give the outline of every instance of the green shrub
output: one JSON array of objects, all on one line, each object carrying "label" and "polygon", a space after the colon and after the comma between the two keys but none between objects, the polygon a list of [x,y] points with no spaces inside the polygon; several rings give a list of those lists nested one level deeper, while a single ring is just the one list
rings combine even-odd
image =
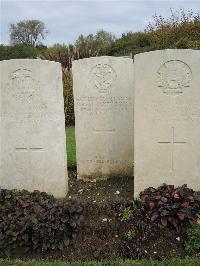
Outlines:
[{"label": "green shrub", "polygon": [[11,58],[11,47],[9,46],[0,45],[0,61],[5,60],[7,60]]},{"label": "green shrub", "polygon": [[18,59],[23,58],[28,58],[32,59],[37,58],[38,51],[37,50],[35,47],[19,44],[17,45],[12,46],[12,51],[11,58],[17,58],[15,59],[20,58]]},{"label": "green shrub", "polygon": [[3,254],[8,253],[20,247],[25,248],[25,250],[39,250],[43,251],[56,250],[62,250],[76,234],[78,228],[83,222],[83,208],[77,204],[68,204],[58,200],[44,192],[35,191],[31,193],[24,190],[23,191],[9,190],[2,189],[0,192],[0,252]]},{"label": "green shrub", "polygon": [[30,58],[37,58],[38,52],[37,48],[34,47],[21,44],[19,44],[12,46],[8,46],[0,45],[0,61],[5,60],[13,59]]}]

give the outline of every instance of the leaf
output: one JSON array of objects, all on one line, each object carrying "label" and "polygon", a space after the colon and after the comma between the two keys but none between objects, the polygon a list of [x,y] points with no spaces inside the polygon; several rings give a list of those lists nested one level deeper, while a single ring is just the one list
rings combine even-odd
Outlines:
[{"label": "leaf", "polygon": [[161,197],[161,201],[165,203],[169,200],[165,197]]},{"label": "leaf", "polygon": [[167,218],[166,217],[162,217],[161,219],[161,223],[164,227],[167,226]]},{"label": "leaf", "polygon": [[154,202],[150,201],[149,204],[149,208],[152,210],[154,208],[155,204]]},{"label": "leaf", "polygon": [[165,209],[160,213],[161,216],[165,216],[169,215],[169,211]]},{"label": "leaf", "polygon": [[182,206],[187,207],[189,206],[189,202],[190,201],[186,200],[184,202],[183,200]]},{"label": "leaf", "polygon": [[10,254],[10,249],[4,249],[4,251],[3,251],[6,256],[9,257],[10,257],[11,253]]},{"label": "leaf", "polygon": [[0,241],[4,239],[4,236],[2,232],[0,232]]},{"label": "leaf", "polygon": [[179,194],[175,193],[174,196],[175,199],[180,199],[180,198]]},{"label": "leaf", "polygon": [[64,242],[65,247],[68,247],[70,242],[69,239],[65,239]]},{"label": "leaf", "polygon": [[178,212],[177,215],[178,217],[181,221],[185,219],[186,215],[184,212]]},{"label": "leaf", "polygon": [[152,217],[151,215],[151,221],[153,222],[160,216],[156,213],[153,213]]},{"label": "leaf", "polygon": [[189,219],[189,222],[191,226],[194,226],[196,223],[197,222],[193,219]]}]

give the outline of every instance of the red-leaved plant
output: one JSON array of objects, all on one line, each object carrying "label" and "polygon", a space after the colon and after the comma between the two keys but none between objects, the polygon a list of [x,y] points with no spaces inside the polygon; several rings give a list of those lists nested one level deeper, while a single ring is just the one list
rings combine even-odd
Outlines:
[{"label": "red-leaved plant", "polygon": [[196,223],[198,214],[200,213],[200,197],[199,193],[195,192],[191,189],[184,185],[175,189],[173,185],[164,184],[156,189],[152,187],[149,188],[140,193],[140,199],[142,203],[145,207],[145,210],[150,218],[152,222],[158,223],[158,226],[162,228],[168,225],[172,225],[174,227],[178,230],[180,230],[181,226],[187,225],[193,225]]}]

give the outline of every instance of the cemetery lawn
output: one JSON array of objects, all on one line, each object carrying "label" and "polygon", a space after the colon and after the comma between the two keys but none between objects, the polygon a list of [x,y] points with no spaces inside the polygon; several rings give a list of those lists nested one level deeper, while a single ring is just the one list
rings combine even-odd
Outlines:
[{"label": "cemetery lawn", "polygon": [[200,265],[200,262],[198,258],[188,258],[183,260],[179,259],[173,259],[165,261],[159,262],[160,261],[136,260],[123,260],[119,259],[119,260],[108,261],[96,262],[98,261],[78,262],[70,262],[58,261],[60,260],[50,262],[46,261],[37,261],[35,260],[31,261],[11,260],[0,260],[0,266],[196,266]]},{"label": "cemetery lawn", "polygon": [[76,166],[76,151],[75,134],[75,130],[74,126],[69,126],[71,127],[66,127],[66,134],[67,150],[67,156],[68,164],[68,168],[75,168]]}]

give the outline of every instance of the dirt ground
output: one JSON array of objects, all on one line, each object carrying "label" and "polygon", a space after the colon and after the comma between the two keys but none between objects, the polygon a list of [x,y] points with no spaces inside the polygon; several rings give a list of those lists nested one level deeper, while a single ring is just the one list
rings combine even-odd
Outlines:
[{"label": "dirt ground", "polygon": [[133,199],[133,192],[134,186],[133,177],[117,177],[111,178],[107,180],[101,180],[94,182],[85,182],[81,180],[77,180],[76,175],[76,170],[70,170],[69,173],[69,188],[68,199],[76,200],[82,203],[89,203],[106,204],[114,202],[118,202],[126,199]]}]

